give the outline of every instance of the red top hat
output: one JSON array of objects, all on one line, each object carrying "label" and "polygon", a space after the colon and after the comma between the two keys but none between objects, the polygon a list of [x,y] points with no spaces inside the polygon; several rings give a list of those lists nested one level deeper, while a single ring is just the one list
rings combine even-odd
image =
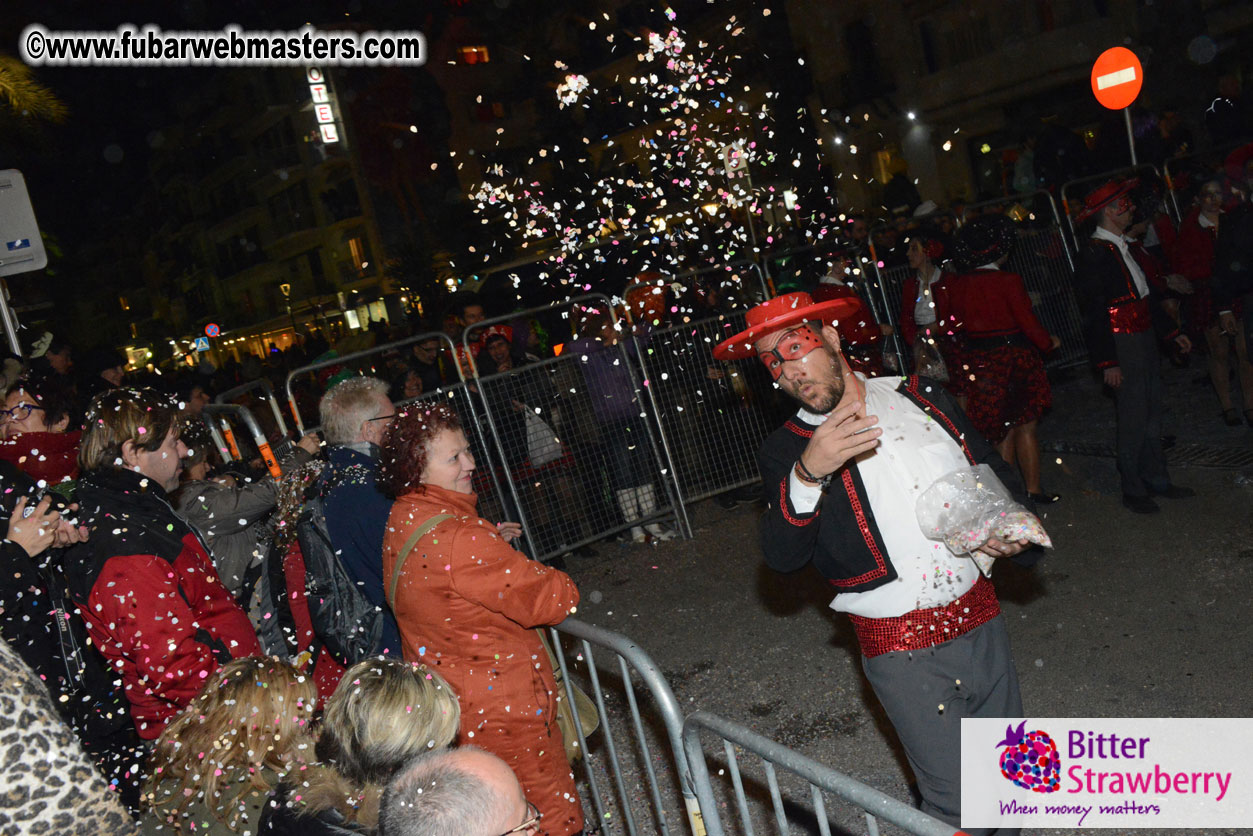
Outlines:
[{"label": "red top hat", "polygon": [[756,353],[753,344],[757,340],[770,334],[789,329],[804,322],[816,320],[832,324],[842,316],[854,314],[859,308],[858,300],[843,297],[815,304],[809,293],[795,292],[772,298],[750,309],[746,315],[746,330],[720,343],[713,351],[714,357],[720,360],[738,359],[752,356]]},{"label": "red top hat", "polygon": [[1085,197],[1083,206],[1077,217],[1077,223],[1082,223],[1092,217],[1104,207],[1113,201],[1130,192],[1136,187],[1138,181],[1134,179],[1122,182],[1112,180],[1105,183],[1091,192]]}]

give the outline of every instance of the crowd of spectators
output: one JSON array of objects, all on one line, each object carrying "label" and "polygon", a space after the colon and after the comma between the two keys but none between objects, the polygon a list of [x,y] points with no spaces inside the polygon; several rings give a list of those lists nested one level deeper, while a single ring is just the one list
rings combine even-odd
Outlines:
[{"label": "crowd of spectators", "polygon": [[[48,769],[70,786],[64,811],[37,805],[7,812],[25,825],[63,814],[99,822],[99,832],[422,833],[419,821],[448,816],[565,836],[585,827],[558,720],[561,695],[538,632],[577,610],[579,591],[560,566],[528,559],[514,511],[523,504],[537,540],[585,546],[598,535],[586,518],[599,513],[636,544],[675,537],[663,519],[668,484],[656,458],[648,385],[678,426],[720,427],[748,406],[771,413],[771,390],[759,364],[720,364],[687,326],[742,311],[755,292],[734,275],[680,282],[645,274],[624,291],[620,309],[594,302],[554,308],[553,317],[489,318],[481,297],[458,293],[440,323],[375,327],[370,339],[386,345],[365,364],[342,359],[354,349],[311,333],[286,350],[162,374],[128,367],[122,355],[100,350],[77,362],[72,345],[49,333],[3,365],[5,404],[0,413],[0,506],[8,519],[0,586],[0,628],[7,701],[31,712],[31,736],[10,710],[3,721],[43,759],[19,780],[50,785]],[[1006,461],[1018,466],[1036,504],[1060,499],[1041,488],[1035,427],[1051,403],[1043,359],[1060,344],[1038,319],[1022,276],[1008,267],[1023,234],[1010,201],[1007,212],[951,213],[925,204],[912,216],[876,229],[858,214],[842,219],[839,245],[808,254],[815,266],[792,280],[817,299],[852,298],[857,312],[838,324],[850,365],[869,376],[912,370],[943,382]],[[1127,243],[1170,316],[1204,348],[1223,422],[1253,424],[1253,371],[1247,349],[1253,151],[1194,181],[1180,225],[1166,212],[1160,183],[1140,182]],[[219,451],[201,414],[215,394],[264,377],[280,389],[290,371],[318,365],[296,380],[296,410],[319,417],[320,435],[283,437],[261,409],[269,442],[281,448],[280,477],[266,470],[241,437],[242,462]],[[484,434],[435,393],[460,386],[486,405],[499,456],[473,446]],[[348,584],[314,590],[306,563],[319,536]],[[879,270],[902,268],[898,307],[870,282]],[[673,455],[691,473],[711,454],[679,438]],[[647,358],[660,356],[684,375],[642,381]],[[503,475],[516,489],[488,497],[488,482]],[[753,486],[722,498],[727,507],[752,498]],[[328,622],[369,638],[346,644]],[[345,627],[343,613],[361,611],[370,617]],[[1231,388],[1232,369],[1243,398],[1241,415]],[[462,806],[438,800],[453,787]]]}]

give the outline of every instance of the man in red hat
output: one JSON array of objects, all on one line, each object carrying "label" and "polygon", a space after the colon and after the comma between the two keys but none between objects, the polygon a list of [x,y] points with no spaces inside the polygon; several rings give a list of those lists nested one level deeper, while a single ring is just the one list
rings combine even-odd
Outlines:
[{"label": "man in red hat", "polygon": [[[917,781],[924,811],[956,826],[960,823],[960,730],[962,717],[1019,717],[1023,709],[1005,624],[992,585],[970,560],[923,536],[914,511],[919,496],[941,477],[979,463],[988,463],[1020,504],[1033,508],[1019,477],[973,427],[939,383],[916,377],[867,378],[851,371],[841,352],[839,332],[832,322],[854,310],[847,299],[814,304],[806,293],[792,293],[770,300],[748,311],[748,329],[715,348],[718,359],[757,356],[767,367],[779,387],[801,405],[797,415],[765,440],[757,455],[769,504],[761,534],[765,562],[776,571],[792,572],[812,562],[838,591],[830,607],[850,614],[858,638],[863,668],[903,745]],[[991,540],[979,551],[994,557],[1017,555],[1028,543]]]},{"label": "man in red hat", "polygon": [[1150,514],[1161,510],[1151,497],[1184,498],[1196,495],[1192,489],[1171,484],[1161,443],[1164,390],[1161,377],[1157,337],[1175,341],[1181,352],[1188,353],[1192,343],[1150,294],[1147,278],[1129,249],[1124,233],[1132,222],[1134,207],[1130,194],[1136,182],[1109,181],[1089,194],[1078,217],[1079,224],[1095,220],[1095,229],[1080,255],[1076,273],[1076,286],[1084,317],[1084,331],[1090,357],[1116,395],[1117,415],[1116,453],[1124,506],[1135,513]]}]

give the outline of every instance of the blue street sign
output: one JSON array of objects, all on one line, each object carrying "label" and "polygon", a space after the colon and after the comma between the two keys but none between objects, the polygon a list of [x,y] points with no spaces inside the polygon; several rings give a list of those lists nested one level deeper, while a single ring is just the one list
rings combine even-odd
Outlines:
[{"label": "blue street sign", "polygon": [[208,351],[210,350],[210,341],[205,337],[198,337],[195,342],[195,350],[199,352]]}]

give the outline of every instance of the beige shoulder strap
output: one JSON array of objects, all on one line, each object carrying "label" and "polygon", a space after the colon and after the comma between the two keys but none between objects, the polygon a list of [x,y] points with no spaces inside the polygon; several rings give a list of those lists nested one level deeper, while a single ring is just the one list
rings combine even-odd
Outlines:
[{"label": "beige shoulder strap", "polygon": [[405,560],[421,538],[432,531],[439,523],[453,516],[452,514],[440,514],[429,519],[416,528],[398,555],[393,571],[387,597],[387,604],[394,609],[394,601],[397,586]]}]

